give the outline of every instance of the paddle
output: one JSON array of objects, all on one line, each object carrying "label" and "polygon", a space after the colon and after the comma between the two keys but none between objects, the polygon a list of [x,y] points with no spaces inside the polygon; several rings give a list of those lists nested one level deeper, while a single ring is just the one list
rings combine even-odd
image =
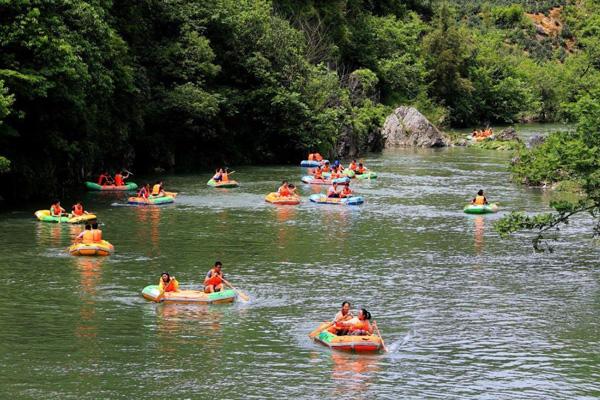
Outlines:
[{"label": "paddle", "polygon": [[221,278],[223,282],[237,293],[240,298],[241,299],[245,302],[247,302],[251,299],[245,293],[240,290],[236,288],[232,285],[226,280],[222,278]]},{"label": "paddle", "polygon": [[126,169],[124,169],[125,172],[132,176],[134,176],[134,174],[128,170]]},{"label": "paddle", "polygon": [[326,326],[322,327],[322,325],[320,326],[309,334],[309,338],[313,339],[313,338],[317,336],[323,331],[328,328],[335,323],[333,322],[329,322]]},{"label": "paddle", "polygon": [[388,352],[388,350],[384,342],[384,341],[383,337],[382,337],[378,327],[376,321],[373,321],[373,326],[374,326],[377,333],[381,340],[382,346],[385,352]]}]

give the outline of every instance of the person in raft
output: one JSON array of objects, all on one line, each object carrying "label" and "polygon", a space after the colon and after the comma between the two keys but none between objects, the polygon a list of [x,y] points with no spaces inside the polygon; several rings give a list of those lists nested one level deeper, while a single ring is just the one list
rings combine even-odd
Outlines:
[{"label": "person in raft", "polygon": [[230,173],[228,168],[225,168],[223,171],[222,175],[222,179],[221,179],[223,183],[229,182],[229,178],[228,177]]},{"label": "person in raft", "polygon": [[50,213],[52,216],[56,216],[59,217],[63,214],[66,214],[66,210],[65,209],[61,207],[60,202],[61,201],[58,200],[54,201],[50,208]]},{"label": "person in raft", "polygon": [[81,242],[87,244],[91,243],[93,242],[93,238],[92,225],[90,224],[86,224],[84,230],[75,238],[75,242]]},{"label": "person in raft", "polygon": [[179,287],[179,284],[175,277],[170,275],[168,272],[163,272],[159,280],[159,285],[158,283],[159,289],[163,292],[177,292]]},{"label": "person in raft", "polygon": [[340,196],[340,195],[337,189],[338,184],[335,182],[334,182],[331,184],[333,185],[328,188],[327,195],[328,198],[339,198]]},{"label": "person in raft", "polygon": [[292,194],[291,193],[289,189],[289,185],[287,181],[285,179],[283,182],[282,180],[282,185],[279,187],[277,192],[280,197],[288,197]]},{"label": "person in raft", "polygon": [[371,335],[373,332],[373,328],[369,322],[371,318],[371,314],[365,309],[363,308],[359,310],[357,318],[353,318],[349,320],[336,322],[335,324],[328,329],[328,331],[339,336],[344,335],[358,335],[362,336],[367,335]]},{"label": "person in raft", "polygon": [[97,184],[102,186],[106,185],[110,185],[114,182],[113,181],[111,177],[107,172],[108,171],[105,171],[101,173],[98,179]]},{"label": "person in raft", "polygon": [[330,165],[329,162],[326,161],[323,166],[322,171],[326,173],[331,171]]},{"label": "person in raft", "polygon": [[97,222],[93,222],[92,225],[92,238],[93,242],[98,242],[102,241],[102,229],[101,231],[98,227],[98,223]]},{"label": "person in raft", "polygon": [[339,194],[339,197],[342,198],[352,197],[353,193],[351,189],[349,188],[349,184],[350,183],[346,182],[342,190]]},{"label": "person in raft", "polygon": [[77,201],[77,203],[72,206],[72,215],[77,216],[81,216],[88,213],[87,212],[86,210],[85,212],[81,201]]},{"label": "person in raft", "polygon": [[127,183],[125,183],[125,179],[129,178],[130,174],[129,172],[124,176],[123,177],[122,171],[117,171],[117,172],[114,177],[114,182],[115,186],[123,186]]},{"label": "person in raft", "polygon": [[344,301],[342,304],[341,310],[337,312],[335,316],[334,315],[333,323],[342,322],[350,320],[353,318],[353,314],[350,310],[351,305],[348,301]]},{"label": "person in raft", "polygon": [[215,175],[211,178],[216,182],[218,182],[222,180],[223,174],[223,170],[224,169],[220,168],[215,171]]},{"label": "person in raft", "polygon": [[163,189],[163,182],[161,181],[157,181],[154,185],[152,189],[151,196],[156,197],[161,197],[165,196],[165,193]]},{"label": "person in raft", "polygon": [[479,190],[475,198],[473,200],[472,198],[471,204],[476,205],[486,205],[489,203],[484,195],[484,191],[483,190]]},{"label": "person in raft", "polygon": [[314,179],[323,179],[322,173],[323,171],[319,165],[315,170],[313,176]]},{"label": "person in raft", "polygon": [[213,267],[207,273],[203,283],[204,285],[204,292],[207,293],[220,292],[223,288],[223,282],[224,276],[222,272],[222,264],[220,261],[216,261]]},{"label": "person in raft", "polygon": [[141,197],[146,199],[149,197],[150,193],[150,186],[149,184],[145,184],[138,192],[137,197]]},{"label": "person in raft", "polygon": [[294,184],[288,184],[289,196],[296,196],[296,188]]},{"label": "person in raft", "polygon": [[348,168],[353,171],[356,171],[357,167],[356,160],[352,160],[352,162],[350,163]]},{"label": "person in raft", "polygon": [[364,164],[360,163],[359,162],[358,167],[355,171],[355,174],[361,175],[367,172],[367,169],[362,165]]}]

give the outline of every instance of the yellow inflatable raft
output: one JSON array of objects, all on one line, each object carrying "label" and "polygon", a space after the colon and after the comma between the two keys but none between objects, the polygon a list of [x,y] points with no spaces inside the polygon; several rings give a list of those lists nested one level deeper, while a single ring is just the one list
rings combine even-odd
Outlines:
[{"label": "yellow inflatable raft", "polygon": [[114,252],[114,246],[107,241],[103,240],[99,242],[89,243],[75,243],[69,247],[69,254],[76,256],[108,256]]},{"label": "yellow inflatable raft", "polygon": [[296,205],[300,203],[300,197],[298,196],[281,196],[277,193],[275,192],[271,192],[265,197],[265,201],[273,204],[284,205]]},{"label": "yellow inflatable raft", "polygon": [[52,216],[50,210],[39,210],[34,213],[37,219],[44,222],[67,223],[76,224],[83,223],[97,219],[97,216],[94,214],[84,214],[80,216],[73,216],[72,214],[64,215],[60,217],[56,216]]}]

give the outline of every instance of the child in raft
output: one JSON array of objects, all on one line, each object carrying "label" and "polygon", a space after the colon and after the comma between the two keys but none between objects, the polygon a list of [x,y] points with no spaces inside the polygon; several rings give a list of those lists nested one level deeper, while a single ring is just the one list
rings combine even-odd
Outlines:
[{"label": "child in raft", "polygon": [[222,264],[220,261],[216,261],[213,267],[209,270],[204,279],[204,292],[207,293],[220,292],[223,288],[223,284],[224,276],[222,272]]},{"label": "child in raft", "polygon": [[476,205],[486,205],[489,203],[484,195],[484,191],[481,189],[480,189],[477,194],[475,198],[472,199],[471,204]]},{"label": "child in raft", "polygon": [[349,187],[349,183],[347,182],[346,182],[342,190],[339,194],[339,197],[342,198],[352,197],[353,192],[352,191]]},{"label": "child in raft", "polygon": [[177,292],[179,287],[179,284],[175,277],[170,275],[168,272],[164,272],[161,275],[160,279],[159,277],[159,289],[163,292]]},{"label": "child in raft", "polygon": [[72,215],[77,216],[81,216],[85,214],[88,214],[86,210],[85,212],[81,201],[77,201],[72,207]]},{"label": "child in raft", "polygon": [[358,167],[355,171],[355,174],[360,175],[361,175],[367,172],[367,169],[362,165],[364,164],[360,163],[359,162]]},{"label": "child in raft", "polygon": [[67,213],[65,209],[61,207],[60,202],[59,200],[55,200],[51,206],[50,209],[50,214],[53,216],[61,217],[60,216]]},{"label": "child in raft", "polygon": [[341,321],[337,322],[327,330],[331,333],[335,334],[339,336],[346,335],[356,335],[360,336],[367,335],[371,335],[373,332],[373,328],[369,322],[371,315],[365,308],[360,309],[356,318],[353,318],[346,321]]},{"label": "child in raft", "polygon": [[289,196],[296,196],[296,188],[294,184],[288,184]]}]

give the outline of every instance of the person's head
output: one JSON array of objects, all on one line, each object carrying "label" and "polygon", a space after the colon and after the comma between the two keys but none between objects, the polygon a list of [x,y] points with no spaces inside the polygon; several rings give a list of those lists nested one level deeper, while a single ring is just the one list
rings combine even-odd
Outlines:
[{"label": "person's head", "polygon": [[75,204],[78,205],[82,205],[82,202],[83,201],[79,200],[78,201],[77,200]]},{"label": "person's head", "polygon": [[92,229],[98,229],[98,224],[97,222],[93,222],[92,225]]},{"label": "person's head", "polygon": [[290,189],[295,189],[295,185],[293,184],[289,184],[288,187]]},{"label": "person's head", "polygon": [[484,195],[484,191],[481,189],[476,193],[480,196],[483,196]]},{"label": "person's head", "polygon": [[217,271],[221,271],[222,267],[222,263],[220,261],[216,261],[214,264],[214,267]]},{"label": "person's head", "polygon": [[164,272],[161,274],[161,278],[163,282],[169,282],[171,278],[169,273],[168,272]]},{"label": "person's head", "polygon": [[329,165],[329,161],[325,161],[325,165]]},{"label": "person's head", "polygon": [[361,320],[370,320],[371,318],[371,314],[366,309],[362,308],[359,311],[358,315],[358,319]]},{"label": "person's head", "polygon": [[86,224],[85,226],[85,230],[90,230],[92,229],[92,225],[90,224]]},{"label": "person's head", "polygon": [[121,170],[117,170],[116,173],[117,174],[122,174],[122,171]]},{"label": "person's head", "polygon": [[337,182],[333,182],[332,185],[334,188],[334,189],[337,188],[338,184]]},{"label": "person's head", "polygon": [[361,167],[364,165],[361,163],[358,164],[360,168]]},{"label": "person's head", "polygon": [[352,163],[356,163],[356,160],[354,159],[353,158]]},{"label": "person's head", "polygon": [[347,315],[350,310],[351,305],[350,304],[348,301],[344,301],[342,304],[342,306],[341,311],[343,315]]},{"label": "person's head", "polygon": [[344,190],[349,190],[349,184],[347,181],[344,185]]},{"label": "person's head", "polygon": [[60,200],[56,199],[54,200],[54,204],[59,205],[60,205]]}]

